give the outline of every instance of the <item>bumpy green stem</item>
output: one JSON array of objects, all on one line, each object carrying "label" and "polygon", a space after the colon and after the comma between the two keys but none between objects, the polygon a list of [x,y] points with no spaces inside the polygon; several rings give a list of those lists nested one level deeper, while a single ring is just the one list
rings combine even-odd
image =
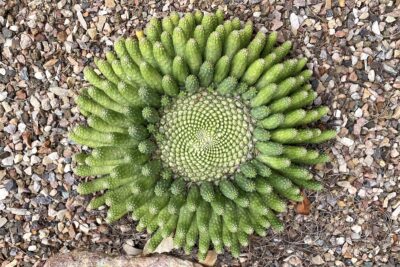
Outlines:
[{"label": "bumpy green stem", "polygon": [[227,247],[235,258],[240,256],[240,246],[248,246],[250,234],[266,235],[269,227],[276,231],[282,231],[284,227],[275,213],[287,211],[284,199],[303,201],[300,189],[321,190],[321,183],[314,180],[308,165],[325,163],[331,159],[326,154],[302,145],[320,143],[336,137],[336,131],[306,127],[329,114],[328,107],[307,108],[318,97],[308,82],[313,71],[306,69],[307,58],[287,59],[292,46],[291,40],[278,45],[278,35],[275,31],[268,34],[258,32],[253,36],[254,27],[252,21],[242,24],[238,18],[224,21],[224,11],[218,12],[203,14],[200,10],[180,16],[176,11],[161,19],[151,18],[143,31],[137,31],[136,37],[120,38],[114,43],[114,51],[105,52],[106,59],[93,59],[98,70],[88,67],[84,68],[84,77],[92,85],[82,90],[76,102],[82,114],[87,117],[87,125],[74,127],[69,136],[71,140],[94,149],[89,153],[78,154],[74,157],[75,173],[81,176],[100,176],[78,185],[79,194],[101,193],[88,204],[90,209],[108,205],[107,222],[114,222],[128,213],[137,221],[137,231],[146,231],[152,235],[147,246],[151,252],[168,236],[173,236],[175,248],[183,248],[188,254],[197,243],[199,259],[204,259],[212,246],[219,254]]}]

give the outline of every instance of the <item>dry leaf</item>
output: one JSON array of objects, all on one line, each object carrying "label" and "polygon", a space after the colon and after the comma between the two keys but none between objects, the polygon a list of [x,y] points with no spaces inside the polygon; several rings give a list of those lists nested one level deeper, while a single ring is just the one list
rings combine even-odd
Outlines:
[{"label": "dry leaf", "polygon": [[395,234],[394,233],[392,237],[393,243],[394,244],[396,244],[398,241],[399,240],[397,235]]},{"label": "dry leaf", "polygon": [[58,61],[58,59],[54,58],[49,60],[42,66],[47,69],[51,67],[57,63]]},{"label": "dry leaf", "polygon": [[27,131],[24,131],[22,134],[23,143],[25,143],[30,149],[31,147],[31,133]]},{"label": "dry leaf", "polygon": [[214,266],[216,262],[218,254],[217,254],[215,250],[209,250],[206,257],[204,261],[200,261],[200,263],[206,266]]},{"label": "dry leaf", "polygon": [[296,206],[296,211],[298,214],[309,215],[310,211],[311,203],[305,194],[302,191],[303,201]]},{"label": "dry leaf", "polygon": [[174,247],[173,243],[173,239],[172,235],[163,240],[153,252],[148,251],[148,246],[149,242],[148,240],[143,249],[143,255],[147,255],[153,253],[157,253],[170,252]]}]

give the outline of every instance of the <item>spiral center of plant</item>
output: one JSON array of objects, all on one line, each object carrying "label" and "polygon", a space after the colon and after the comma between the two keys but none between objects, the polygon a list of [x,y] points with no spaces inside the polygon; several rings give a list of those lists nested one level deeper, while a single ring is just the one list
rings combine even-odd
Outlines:
[{"label": "spiral center of plant", "polygon": [[202,91],[202,92],[180,97],[172,105],[165,109],[160,122],[160,132],[165,136],[159,143],[162,162],[178,176],[191,181],[215,181],[234,173],[240,164],[246,161],[250,155],[253,147],[252,136],[252,122],[247,108],[239,99],[219,95],[215,92]]}]

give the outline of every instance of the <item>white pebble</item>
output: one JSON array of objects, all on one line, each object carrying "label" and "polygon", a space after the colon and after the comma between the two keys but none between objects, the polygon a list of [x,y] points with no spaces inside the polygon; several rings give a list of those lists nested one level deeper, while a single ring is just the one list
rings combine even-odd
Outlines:
[{"label": "white pebble", "polygon": [[361,237],[359,233],[353,233],[355,232],[351,233],[351,239],[354,240],[359,240]]},{"label": "white pebble", "polygon": [[21,49],[25,49],[29,48],[32,44],[32,40],[29,35],[25,34],[22,34],[20,38],[20,45]]},{"label": "white pebble", "polygon": [[14,163],[16,164],[22,161],[23,159],[23,155],[19,154],[16,154],[14,158]]},{"label": "white pebble", "polygon": [[4,226],[8,221],[6,218],[2,217],[0,217],[0,228]]},{"label": "white pebble", "polygon": [[4,101],[7,97],[8,93],[5,91],[1,92],[0,93],[0,102]]},{"label": "white pebble", "polygon": [[54,152],[48,155],[49,159],[51,159],[53,161],[58,160],[59,157],[57,152]]},{"label": "white pebble", "polygon": [[340,238],[336,238],[336,244],[339,245],[343,245],[345,241],[345,238],[343,237],[338,237]]},{"label": "white pebble", "polygon": [[365,166],[371,166],[373,162],[373,157],[372,159],[371,155],[369,155],[365,157],[364,160]]},{"label": "white pebble", "polygon": [[338,54],[340,53],[334,53],[332,56],[333,61],[339,63],[343,62],[342,61],[342,57]]},{"label": "white pebble", "polygon": [[380,22],[376,21],[372,24],[372,32],[376,34],[377,35],[381,35],[381,33],[379,27],[379,23]]},{"label": "white pebble", "polygon": [[5,199],[9,194],[9,192],[4,188],[0,188],[0,201]]},{"label": "white pebble", "polygon": [[396,149],[392,149],[390,153],[390,156],[393,158],[397,158],[400,154],[398,150]]},{"label": "white pebble", "polygon": [[28,251],[36,251],[37,247],[36,245],[32,245],[28,247]]},{"label": "white pebble", "polygon": [[126,253],[128,255],[134,256],[138,255],[142,253],[142,250],[140,249],[138,249],[126,243],[124,244],[123,245],[123,249]]},{"label": "white pebble", "polygon": [[32,175],[32,168],[30,167],[26,167],[28,168],[24,169],[24,172],[28,175]]},{"label": "white pebble", "polygon": [[347,216],[346,218],[346,222],[354,222],[354,220],[351,216]]},{"label": "white pebble", "polygon": [[391,218],[393,220],[397,220],[398,217],[400,213],[400,204],[393,212]]},{"label": "white pebble", "polygon": [[33,188],[32,189],[34,193],[38,193],[41,187],[42,186],[38,183],[40,182],[35,181],[33,185]]},{"label": "white pebble", "polygon": [[4,126],[4,131],[10,134],[14,134],[16,130],[16,126],[12,124],[7,125],[5,128]]},{"label": "white pebble", "polygon": [[354,195],[357,191],[357,189],[355,187],[351,185],[349,181],[338,181],[337,184],[338,185],[341,187],[343,187],[347,189],[350,194]]},{"label": "white pebble", "polygon": [[368,78],[370,82],[374,82],[375,80],[375,71],[372,69],[371,69],[368,74]]},{"label": "white pebble", "polygon": [[46,157],[43,157],[42,163],[43,165],[47,165],[53,162],[52,161],[48,156],[44,156]]},{"label": "white pebble", "polygon": [[366,53],[362,52],[360,56],[360,59],[363,60],[364,60],[368,59],[369,55]]},{"label": "white pebble", "polygon": [[49,90],[53,93],[58,96],[68,96],[68,90],[66,89],[64,89],[60,87],[50,87]]},{"label": "white pebble", "polygon": [[16,25],[12,25],[12,27],[11,25],[9,29],[12,31],[17,32],[19,29],[20,28]]},{"label": "white pebble", "polygon": [[86,234],[90,233],[89,232],[89,227],[85,224],[80,224],[79,226],[79,230],[85,233]]},{"label": "white pebble", "polygon": [[13,165],[14,161],[14,157],[13,156],[9,156],[9,157],[2,159],[1,163],[3,163],[1,164],[5,166],[9,166]]},{"label": "white pebble", "polygon": [[4,101],[3,103],[2,101],[2,105],[5,111],[5,113],[7,113],[11,111],[12,110],[10,104],[9,106],[8,102]]},{"label": "white pebble", "polygon": [[42,80],[44,77],[43,73],[39,71],[40,72],[36,72],[34,75],[35,78],[39,80]]},{"label": "white pebble", "polygon": [[353,232],[358,233],[360,233],[362,229],[360,225],[353,225],[351,228]]},{"label": "white pebble", "polygon": [[353,66],[357,64],[358,60],[358,57],[357,56],[353,56],[351,57],[352,61],[352,64]]},{"label": "white pebble", "polygon": [[361,108],[358,108],[355,112],[355,117],[360,118],[363,116],[363,112]]},{"label": "white pebble", "polygon": [[81,12],[81,11],[78,10],[76,15],[77,15],[78,20],[83,29],[87,30],[87,24]]},{"label": "white pebble", "polygon": [[8,208],[6,209],[12,213],[12,214],[17,215],[23,216],[28,215],[30,215],[30,212],[26,209],[12,208]]},{"label": "white pebble", "polygon": [[297,30],[298,30],[300,26],[300,22],[298,17],[295,13],[291,13],[290,16],[290,20],[292,31],[295,34],[297,34]]},{"label": "white pebble", "polygon": [[40,109],[41,105],[39,101],[35,96],[31,96],[30,99],[30,104],[36,109]]},{"label": "white pebble", "polygon": [[19,123],[18,126],[18,131],[22,132],[25,131],[26,127],[26,124],[22,123]]},{"label": "white pebble", "polygon": [[366,191],[362,188],[361,188],[358,193],[357,195],[361,198],[365,198],[366,196]]},{"label": "white pebble", "polygon": [[360,21],[361,20],[363,20],[368,18],[369,17],[369,13],[367,12],[365,12],[363,13],[359,16]]},{"label": "white pebble", "polygon": [[348,147],[352,146],[354,143],[355,142],[351,139],[346,137],[344,137],[340,139],[340,142],[344,145]]},{"label": "white pebble", "polygon": [[396,192],[390,192],[392,193],[388,194],[386,198],[384,199],[383,203],[382,207],[383,205],[383,208],[387,208],[388,206],[389,201],[393,198],[396,197]]},{"label": "white pebble", "polygon": [[256,11],[258,12],[254,12],[253,15],[255,17],[260,17],[261,13],[262,12]]},{"label": "white pebble", "polygon": [[385,20],[387,23],[391,23],[396,21],[396,18],[392,16],[387,16]]}]

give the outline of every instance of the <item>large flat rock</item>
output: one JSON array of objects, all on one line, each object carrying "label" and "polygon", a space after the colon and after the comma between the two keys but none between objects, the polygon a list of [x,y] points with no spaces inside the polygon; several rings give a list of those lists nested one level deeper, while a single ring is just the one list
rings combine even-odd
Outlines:
[{"label": "large flat rock", "polygon": [[141,256],[135,257],[131,257],[123,255],[119,256],[112,256],[102,253],[96,252],[74,251],[74,252],[63,254],[57,254],[48,259],[44,266],[45,267],[120,267],[200,267],[202,265],[183,260],[170,256],[160,254],[158,255],[152,255],[147,257]]}]

